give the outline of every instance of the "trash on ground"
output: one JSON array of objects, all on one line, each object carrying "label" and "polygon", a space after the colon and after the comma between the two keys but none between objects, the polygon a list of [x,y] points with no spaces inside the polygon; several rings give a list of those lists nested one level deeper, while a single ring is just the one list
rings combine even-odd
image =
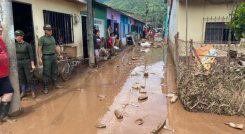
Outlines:
[{"label": "trash on ground", "polygon": [[152,45],[148,42],[144,42],[146,43],[141,43],[140,46],[144,48],[148,48]]},{"label": "trash on ground", "polygon": [[178,96],[174,94],[171,98],[170,101],[170,103],[175,103],[177,101],[178,97]]},{"label": "trash on ground", "polygon": [[196,56],[196,60],[195,58],[197,65],[197,66],[201,71],[201,68],[203,68],[208,71],[211,69],[212,63],[213,65],[215,61],[215,57],[219,56],[218,55],[218,53],[216,49],[214,49],[212,45],[206,45],[206,46],[199,48],[195,49],[197,55]]},{"label": "trash on ground", "polygon": [[144,123],[143,119],[140,118],[140,119],[135,120],[135,123],[138,125],[142,125]]},{"label": "trash on ground", "polygon": [[98,128],[106,128],[106,125],[102,123],[99,123],[95,126]]},{"label": "trash on ground", "polygon": [[115,110],[114,113],[117,119],[123,119],[123,115],[121,111],[117,110]]},{"label": "trash on ground", "polygon": [[238,63],[240,66],[245,67],[245,61],[240,60]]},{"label": "trash on ground", "polygon": [[152,133],[150,134],[158,134],[162,128],[166,125],[166,121],[163,122],[158,124],[160,125],[156,126],[158,127],[156,128],[150,132]]},{"label": "trash on ground", "polygon": [[141,89],[141,85],[139,83],[135,83],[132,87],[133,89],[137,89],[137,90]]},{"label": "trash on ground", "polygon": [[243,81],[245,77],[245,68],[240,66],[236,61],[229,62],[228,58],[217,58],[217,62],[211,68],[208,75],[205,75],[205,72],[198,73],[194,68],[186,66],[183,63],[179,69],[177,80],[177,85],[179,93],[179,98],[186,110],[191,111],[198,112],[198,111],[218,114],[227,115],[234,115],[245,116],[245,93],[244,95],[245,89],[245,81]]},{"label": "trash on ground", "polygon": [[138,98],[139,101],[142,101],[148,99],[148,95],[144,94],[145,95],[140,95]]},{"label": "trash on ground", "polygon": [[119,47],[115,46],[114,45],[114,49],[119,50]]},{"label": "trash on ground", "polygon": [[243,124],[237,124],[231,122],[227,123],[223,123],[233,128],[243,130],[243,126],[244,128]]},{"label": "trash on ground", "polygon": [[146,49],[141,49],[140,52],[145,52],[146,53],[150,52],[150,49],[148,48]]}]

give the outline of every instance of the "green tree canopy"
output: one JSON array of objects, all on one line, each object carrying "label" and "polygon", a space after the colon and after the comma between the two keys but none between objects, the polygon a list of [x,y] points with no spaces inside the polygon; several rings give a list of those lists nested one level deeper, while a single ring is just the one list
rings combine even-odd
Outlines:
[{"label": "green tree canopy", "polygon": [[232,30],[235,32],[235,36],[237,39],[244,38],[245,38],[245,2],[242,2],[238,8],[237,9],[232,20],[231,25]]}]

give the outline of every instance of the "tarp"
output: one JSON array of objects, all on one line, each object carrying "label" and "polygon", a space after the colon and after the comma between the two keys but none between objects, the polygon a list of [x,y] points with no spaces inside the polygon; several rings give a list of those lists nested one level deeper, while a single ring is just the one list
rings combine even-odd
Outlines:
[{"label": "tarp", "polygon": [[[206,46],[199,48],[195,49],[198,57],[196,57],[196,62],[197,62],[199,67],[201,67],[201,63],[202,65],[203,66],[205,70],[209,70],[211,69],[211,65],[214,63],[215,59],[216,56],[217,58],[218,54],[218,53],[216,49],[214,49],[212,45],[206,45]],[[199,60],[198,58],[199,56]]]}]

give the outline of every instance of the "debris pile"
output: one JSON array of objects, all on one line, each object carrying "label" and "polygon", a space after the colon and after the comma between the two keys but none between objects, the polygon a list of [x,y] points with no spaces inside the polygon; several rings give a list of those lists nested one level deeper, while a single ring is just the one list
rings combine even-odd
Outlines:
[{"label": "debris pile", "polygon": [[192,68],[188,68],[184,65],[180,65],[179,70],[177,81],[179,93],[179,97],[184,106],[186,110],[195,112],[197,111],[228,115],[240,115],[245,116],[245,67],[240,65],[238,61],[233,59],[233,62],[228,63],[223,61],[223,63],[216,62],[212,67],[210,71],[204,73],[196,71]]}]

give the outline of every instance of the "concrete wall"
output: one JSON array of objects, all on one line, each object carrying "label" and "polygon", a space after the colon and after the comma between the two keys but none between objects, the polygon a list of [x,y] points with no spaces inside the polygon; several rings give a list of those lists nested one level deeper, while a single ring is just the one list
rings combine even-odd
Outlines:
[{"label": "concrete wall", "polygon": [[80,4],[76,4],[62,0],[17,0],[15,1],[31,4],[32,6],[33,14],[33,18],[35,38],[36,46],[38,42],[38,38],[39,38],[44,35],[43,27],[44,23],[43,10],[47,10],[52,11],[69,14],[78,16],[79,20],[79,23],[73,25],[74,27],[74,43],[66,45],[73,45],[77,46],[78,49],[77,50],[78,56],[82,56],[83,58],[83,52],[82,33],[82,28],[80,15],[80,11],[84,8],[85,8],[85,5]]},{"label": "concrete wall", "polygon": [[104,25],[104,31],[103,29],[104,32],[102,37],[106,37],[107,35],[107,8],[103,7],[99,6],[101,5],[94,4],[94,11],[95,15],[94,18],[100,19],[104,21],[103,23]]},{"label": "concrete wall", "polygon": [[[230,12],[232,8],[232,4],[230,3],[221,3],[217,4],[213,3],[209,3],[208,1],[204,0],[189,0],[188,7],[188,40],[192,39],[195,41],[199,42],[203,42],[204,38],[205,30],[205,24],[206,22],[202,19],[205,17],[213,18],[217,17],[216,18],[225,16],[225,17],[229,16],[229,12]],[[177,20],[178,24],[177,25],[178,31],[180,34],[180,39],[184,39],[185,41],[186,35],[186,19],[185,4],[185,0],[184,2],[183,0],[179,2],[179,6],[177,12],[178,10],[177,16]]]}]

